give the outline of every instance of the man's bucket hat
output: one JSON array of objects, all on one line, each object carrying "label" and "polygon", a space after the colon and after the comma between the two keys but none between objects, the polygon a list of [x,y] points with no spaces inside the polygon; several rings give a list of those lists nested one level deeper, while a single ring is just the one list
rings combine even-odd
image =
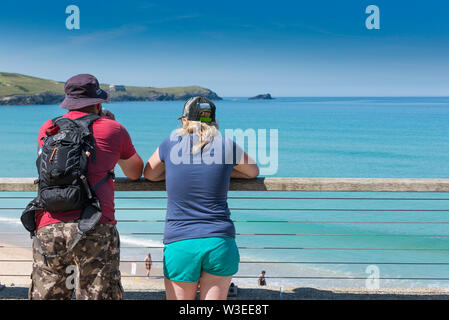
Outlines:
[{"label": "man's bucket hat", "polygon": [[79,74],[68,79],[65,84],[64,88],[66,96],[61,104],[61,108],[69,110],[75,110],[83,108],[92,105],[105,102],[109,99],[109,93],[100,88],[97,78],[92,75],[88,74]]}]

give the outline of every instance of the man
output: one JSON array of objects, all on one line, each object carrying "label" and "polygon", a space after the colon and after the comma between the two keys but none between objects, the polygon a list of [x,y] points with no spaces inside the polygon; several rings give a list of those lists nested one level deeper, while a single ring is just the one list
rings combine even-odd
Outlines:
[{"label": "man", "polygon": [[[135,150],[128,133],[122,125],[115,121],[112,113],[103,111],[101,103],[107,101],[108,93],[100,89],[98,80],[93,75],[81,74],[69,79],[64,85],[66,96],[60,107],[69,110],[63,117],[74,120],[92,113],[102,116],[91,125],[95,146],[95,160],[91,159],[88,165],[88,181],[90,186],[98,186],[95,193],[100,202],[102,215],[95,227],[84,235],[71,252],[64,254],[71,245],[77,233],[77,221],[80,217],[81,210],[60,212],[36,211],[35,218],[37,229],[36,236],[44,252],[62,256],[45,259],[33,243],[33,261],[32,282],[29,292],[29,299],[71,299],[76,288],[76,299],[123,299],[119,267],[120,246],[114,213],[114,187],[112,178],[104,179],[114,167],[118,163],[127,177],[134,180],[140,178],[143,170],[143,162]],[[48,130],[52,130],[52,119],[41,126],[38,138],[38,149],[42,148],[43,140]]]},{"label": "man", "polygon": [[152,264],[152,260],[151,255],[149,252],[148,254],[144,260],[145,264],[145,267],[147,271],[146,272],[146,276],[148,277],[150,276],[150,272]]}]

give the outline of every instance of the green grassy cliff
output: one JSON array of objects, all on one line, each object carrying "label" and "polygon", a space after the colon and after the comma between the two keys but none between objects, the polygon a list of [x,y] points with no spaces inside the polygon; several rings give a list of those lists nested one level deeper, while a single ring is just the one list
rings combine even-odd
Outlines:
[{"label": "green grassy cliff", "polygon": [[27,95],[36,94],[44,92],[49,92],[57,94],[64,94],[64,83],[24,75],[15,73],[10,73],[0,72],[0,98],[7,96],[18,95]]},{"label": "green grassy cliff", "polygon": [[[15,73],[0,72],[0,105],[15,105],[38,104],[56,104],[61,102],[64,97],[64,83]],[[214,100],[221,100],[221,98],[212,90],[197,86],[159,88],[149,87],[123,86],[110,88],[109,84],[102,84],[101,87],[110,93],[111,97],[110,101],[155,101],[178,100],[184,100],[193,96],[202,95]]]}]

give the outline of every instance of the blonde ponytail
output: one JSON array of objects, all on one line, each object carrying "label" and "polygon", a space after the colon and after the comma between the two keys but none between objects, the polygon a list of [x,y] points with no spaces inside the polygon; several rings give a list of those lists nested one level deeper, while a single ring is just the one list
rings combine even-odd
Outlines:
[{"label": "blonde ponytail", "polygon": [[218,123],[214,122],[208,123],[197,121],[193,121],[187,120],[187,124],[184,127],[177,130],[176,133],[178,136],[188,134],[194,134],[198,136],[198,140],[192,148],[192,152],[194,153],[198,150],[203,148],[208,142],[212,142],[215,136],[219,136],[220,134],[218,127]]}]

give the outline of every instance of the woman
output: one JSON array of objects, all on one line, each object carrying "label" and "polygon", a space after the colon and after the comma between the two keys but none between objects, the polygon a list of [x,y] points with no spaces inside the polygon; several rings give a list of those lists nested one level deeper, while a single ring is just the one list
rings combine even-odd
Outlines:
[{"label": "woman", "polygon": [[205,97],[193,97],[185,103],[182,117],[182,127],[163,141],[148,161],[144,171],[144,177],[151,181],[160,181],[165,179],[168,197],[164,239],[164,278],[167,300],[194,300],[199,285],[201,300],[226,300],[232,275],[237,274],[240,257],[235,241],[235,230],[227,203],[227,194],[231,177],[252,179],[258,176],[259,169],[252,159],[232,141],[220,136],[215,118],[215,104]]}]

